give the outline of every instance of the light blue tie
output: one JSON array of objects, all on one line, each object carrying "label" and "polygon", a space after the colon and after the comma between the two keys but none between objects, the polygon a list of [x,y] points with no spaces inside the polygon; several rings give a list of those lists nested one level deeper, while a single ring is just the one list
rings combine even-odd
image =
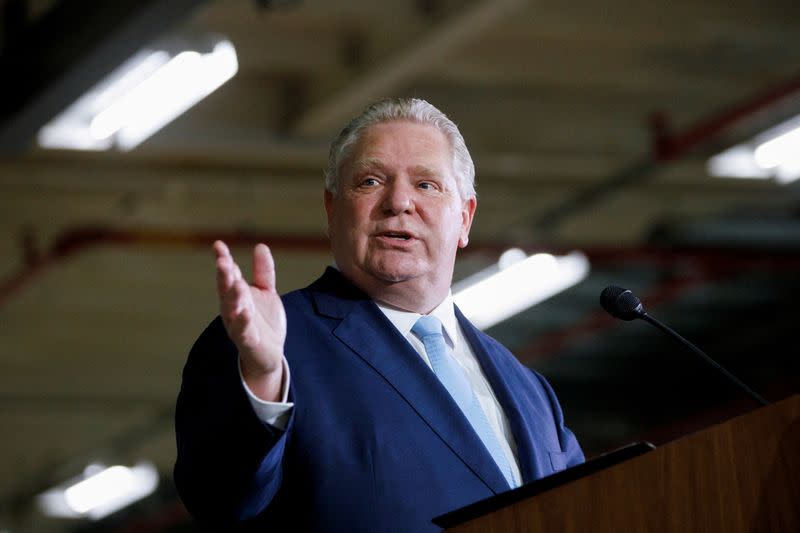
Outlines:
[{"label": "light blue tie", "polygon": [[422,340],[434,372],[456,402],[471,424],[487,449],[493,457],[506,479],[510,487],[516,487],[515,477],[501,448],[495,432],[491,428],[479,401],[470,384],[464,371],[453,356],[449,354],[442,332],[442,324],[438,319],[432,316],[422,315],[410,330]]}]

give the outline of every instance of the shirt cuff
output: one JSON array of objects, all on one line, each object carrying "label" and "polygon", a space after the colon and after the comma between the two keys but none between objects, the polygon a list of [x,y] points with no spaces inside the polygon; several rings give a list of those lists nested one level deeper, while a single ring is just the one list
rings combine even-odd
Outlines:
[{"label": "shirt cuff", "polygon": [[241,360],[239,360],[239,373],[242,384],[252,407],[257,416],[261,421],[284,430],[294,403],[287,401],[290,383],[290,373],[288,363],[284,355],[282,361],[284,377],[281,394],[281,401],[277,402],[266,401],[259,398],[249,389],[244,379],[241,368]]}]

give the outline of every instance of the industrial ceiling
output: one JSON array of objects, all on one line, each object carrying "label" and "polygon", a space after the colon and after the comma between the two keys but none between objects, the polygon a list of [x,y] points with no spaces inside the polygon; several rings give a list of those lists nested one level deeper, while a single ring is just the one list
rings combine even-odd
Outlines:
[{"label": "industrial ceiling", "polygon": [[[708,156],[800,112],[800,2],[786,0],[634,1],[411,0],[21,1],[2,1],[0,159],[0,532],[193,531],[170,480],[175,451],[172,415],[183,363],[193,341],[216,313],[211,242],[223,237],[246,266],[251,246],[262,239],[275,249],[280,292],[307,285],[330,263],[322,205],[322,174],[329,142],[346,120],[375,98],[418,95],[439,107],[459,125],[477,166],[478,209],[469,246],[458,259],[457,280],[491,264],[508,247],[561,254],[578,249],[591,261],[591,274],[579,284],[489,329],[525,363],[549,378],[588,457],[639,439],[661,444],[757,407],[753,401],[688,349],[644,322],[615,321],[598,306],[601,289],[615,283],[637,292],[652,315],[675,329],[771,402],[800,392],[795,301],[800,294],[800,191],[796,182],[712,178],[705,169]],[[206,33],[225,35],[236,47],[240,70],[228,83],[132,151],[81,152],[37,147],[38,129],[136,50],[159,38]],[[91,461],[130,463],[151,460],[162,475],[160,490],[150,498],[99,523],[43,517],[35,505],[36,495],[74,475]]]}]

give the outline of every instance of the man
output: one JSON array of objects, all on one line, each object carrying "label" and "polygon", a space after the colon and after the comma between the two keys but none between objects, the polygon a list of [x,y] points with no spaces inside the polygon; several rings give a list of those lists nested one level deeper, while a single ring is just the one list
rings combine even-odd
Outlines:
[{"label": "man", "polygon": [[471,325],[454,305],[450,289],[457,249],[466,246],[477,203],[472,160],[457,127],[435,107],[417,98],[379,101],[353,120],[332,143],[323,196],[334,262],[310,287],[280,297],[276,289],[275,266],[269,249],[261,243],[254,249],[252,285],[245,282],[225,243],[214,242],[220,314],[195,342],[186,365],[176,413],[178,452],[174,475],[181,498],[192,515],[222,531],[239,522],[257,531],[435,532],[432,518],[578,463],[585,459],[575,437],[564,425],[561,409],[551,388],[541,376],[524,367],[503,346]]}]

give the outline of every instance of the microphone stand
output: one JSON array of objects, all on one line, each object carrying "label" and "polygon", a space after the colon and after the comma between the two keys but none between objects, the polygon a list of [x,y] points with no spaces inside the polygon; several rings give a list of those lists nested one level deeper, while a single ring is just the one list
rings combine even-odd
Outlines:
[{"label": "microphone stand", "polygon": [[668,326],[662,323],[645,312],[641,312],[638,316],[662,331],[677,339],[705,360],[709,364],[725,375],[729,379],[735,383],[757,402],[763,406],[770,405],[767,401],[747,386],[697,347]]}]

